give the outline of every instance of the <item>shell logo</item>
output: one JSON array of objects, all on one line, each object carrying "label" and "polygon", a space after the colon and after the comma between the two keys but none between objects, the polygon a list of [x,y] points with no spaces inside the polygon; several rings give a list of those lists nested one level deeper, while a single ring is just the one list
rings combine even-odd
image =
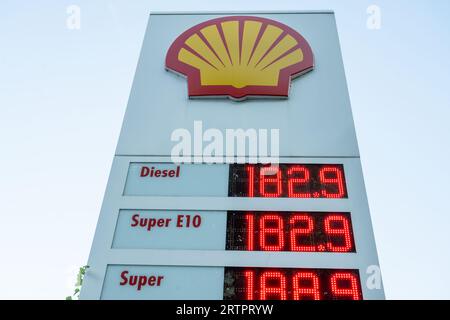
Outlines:
[{"label": "shell logo", "polygon": [[182,33],[172,44],[168,51],[166,58],[166,69],[187,77],[189,97],[229,97],[236,100],[242,100],[248,97],[273,97],[288,98],[291,79],[314,69],[314,60],[312,51],[307,41],[295,30],[279,22],[265,18],[250,16],[230,16],[209,20],[199,24]]}]

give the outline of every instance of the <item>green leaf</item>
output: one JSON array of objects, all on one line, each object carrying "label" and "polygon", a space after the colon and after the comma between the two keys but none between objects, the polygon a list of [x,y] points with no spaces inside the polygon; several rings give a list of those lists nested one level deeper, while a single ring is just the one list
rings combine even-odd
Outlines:
[{"label": "green leaf", "polygon": [[86,271],[89,267],[90,266],[86,265],[84,266],[79,268],[79,272],[78,272],[76,281],[75,286],[74,294],[75,295],[66,297],[66,300],[72,300],[77,297],[79,296],[80,292],[83,282]]},{"label": "green leaf", "polygon": [[82,279],[83,277],[80,271],[77,275],[77,282],[76,280],[75,286],[81,286],[82,282]]}]

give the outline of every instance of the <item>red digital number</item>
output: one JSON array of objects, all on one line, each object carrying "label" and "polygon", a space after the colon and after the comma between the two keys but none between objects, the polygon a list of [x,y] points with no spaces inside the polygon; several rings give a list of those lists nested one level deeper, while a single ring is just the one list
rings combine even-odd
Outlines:
[{"label": "red digital number", "polygon": [[339,236],[343,238],[344,244],[340,246],[336,245],[331,241],[328,241],[327,244],[328,249],[333,252],[348,252],[352,247],[352,242],[351,238],[349,222],[345,217],[338,215],[330,215],[325,218],[324,222],[325,228],[325,232],[329,237],[334,236]]},{"label": "red digital number", "polygon": [[[259,192],[262,197],[279,197],[282,193],[282,174],[280,168],[276,167],[264,167],[260,169],[260,188]],[[268,187],[272,187],[273,191],[267,191]]]},{"label": "red digital number", "polygon": [[341,198],[345,195],[343,176],[341,170],[335,167],[323,167],[319,172],[320,182],[325,185],[335,185],[338,191],[334,193],[328,192],[325,187],[321,190],[322,194],[325,198]]},{"label": "red digital number", "polygon": [[[315,245],[298,245],[297,242],[299,237],[311,236],[311,235],[314,230],[314,220],[310,216],[302,214],[303,215],[297,214],[290,217],[290,235],[291,251],[302,252],[311,252],[315,251]],[[299,227],[298,224],[300,223],[304,223],[306,227]]]},{"label": "red digital number", "polygon": [[255,233],[254,224],[254,215],[252,214],[247,214],[245,215],[247,226],[247,250],[252,251],[254,250],[254,237]]},{"label": "red digital number", "polygon": [[246,299],[249,300],[254,300],[254,271],[245,271],[244,273],[245,281],[245,285],[247,289],[246,292]]},{"label": "red digital number", "polygon": [[294,191],[295,186],[303,185],[303,186],[309,183],[310,177],[309,171],[306,167],[297,165],[292,167],[287,171],[288,179],[288,198],[310,198],[312,193],[308,192],[299,193]]},{"label": "red digital number", "polygon": [[[313,300],[320,300],[321,298],[319,284],[319,277],[315,273],[311,272],[299,272],[294,275],[293,280],[293,300],[299,300],[303,299],[307,297]],[[304,283],[308,283],[305,287]]]},{"label": "red digital number", "polygon": [[331,289],[333,294],[337,297],[343,298],[347,298],[353,300],[360,300],[361,297],[358,284],[358,280],[354,274],[346,272],[338,272],[333,274],[331,278]]},{"label": "red digital number", "polygon": [[247,192],[248,197],[254,197],[254,185],[255,173],[254,175],[255,167],[253,166],[246,166],[247,177],[248,183],[248,194]]},{"label": "red digital number", "polygon": [[[263,251],[279,251],[283,249],[284,245],[284,241],[283,220],[280,216],[276,215],[265,215],[260,218],[260,246]],[[275,227],[269,227],[268,224],[273,224]],[[276,244],[267,244],[271,242]]]},{"label": "red digital number", "polygon": [[[287,300],[286,276],[281,272],[275,271],[264,271],[260,276],[260,300],[276,299],[281,300]],[[272,283],[277,283],[274,285],[270,284]]]}]

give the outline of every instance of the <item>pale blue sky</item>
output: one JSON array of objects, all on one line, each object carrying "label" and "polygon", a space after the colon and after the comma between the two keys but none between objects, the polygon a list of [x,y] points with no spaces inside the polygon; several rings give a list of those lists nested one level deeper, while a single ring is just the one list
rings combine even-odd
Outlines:
[{"label": "pale blue sky", "polygon": [[[377,245],[387,298],[450,298],[450,280],[447,273],[450,268],[450,211],[448,207],[450,172],[450,2],[446,0],[394,0],[222,1],[92,1],[84,0],[34,1],[2,0],[0,7],[0,200],[1,298],[62,298],[71,293],[70,270],[86,263],[147,22],[149,11],[220,10],[290,10],[331,9],[335,10]],[[66,9],[71,3],[81,7],[81,31],[66,29]],[[375,4],[382,8],[381,30],[370,30],[366,28],[367,6]]]}]

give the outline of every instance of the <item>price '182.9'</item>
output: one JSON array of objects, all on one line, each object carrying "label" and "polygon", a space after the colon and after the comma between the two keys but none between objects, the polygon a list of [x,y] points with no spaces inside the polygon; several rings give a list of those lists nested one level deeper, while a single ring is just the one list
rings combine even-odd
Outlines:
[{"label": "price '182.9'", "polygon": [[343,166],[335,164],[280,164],[276,166],[272,165],[254,165],[250,164],[242,165],[230,165],[229,192],[229,196],[236,197],[253,197],[276,198],[284,197],[291,198],[347,198],[347,191]]}]

